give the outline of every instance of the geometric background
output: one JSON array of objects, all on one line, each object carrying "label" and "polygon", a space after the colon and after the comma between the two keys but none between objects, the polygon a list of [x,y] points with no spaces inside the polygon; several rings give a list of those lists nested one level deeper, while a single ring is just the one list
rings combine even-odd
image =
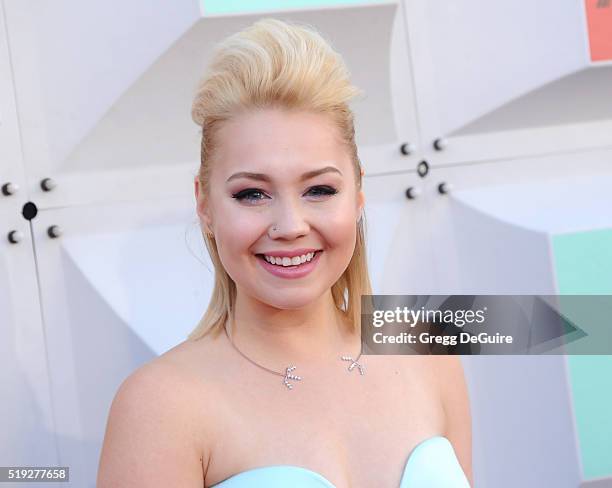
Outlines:
[{"label": "geometric background", "polygon": [[[212,287],[211,265],[199,234],[193,199],[193,178],[199,163],[199,131],[190,118],[191,100],[215,42],[266,15],[313,24],[346,60],[353,82],[367,95],[354,103],[358,149],[363,166],[368,259],[375,294],[612,294],[612,104],[612,58],[590,52],[612,9],[603,1],[516,0],[512,2],[411,0],[384,1],[278,0],[176,0],[164,2],[108,0],[104,2],[0,0],[0,186],[9,182],[20,188],[11,195],[0,195],[0,373],[4,401],[0,402],[0,465],[70,465],[72,486],[93,486],[110,402],[122,381],[140,365],[184,340],[204,312]],[[612,419],[612,357],[608,356],[463,357],[472,409],[475,486],[506,488],[600,486],[612,477]],[[27,201],[35,204],[39,214],[29,222],[20,214]],[[13,245],[6,239],[10,231],[20,231],[21,241]],[[40,182],[52,177],[57,187],[43,192]],[[55,224],[63,232],[55,239],[46,232]],[[424,178],[416,171],[425,161],[429,169]]]}]

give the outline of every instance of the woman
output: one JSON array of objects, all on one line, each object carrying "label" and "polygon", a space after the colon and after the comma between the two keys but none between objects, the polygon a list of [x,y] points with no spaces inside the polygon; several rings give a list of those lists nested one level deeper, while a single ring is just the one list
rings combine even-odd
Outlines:
[{"label": "woman", "polygon": [[197,208],[204,239],[215,268],[215,287],[207,312],[189,339],[133,373],[121,386],[111,407],[98,475],[98,487],[162,486],[235,488],[285,486],[343,488],[416,486],[440,488],[467,487],[471,476],[471,432],[469,408],[461,365],[457,357],[431,356],[360,356],[360,294],[371,294],[364,242],[362,170],[357,154],[352,114],[347,103],[360,92],[350,84],[345,64],[313,28],[266,18],[222,42],[193,102],[193,119],[202,126],[201,167],[194,183]]}]

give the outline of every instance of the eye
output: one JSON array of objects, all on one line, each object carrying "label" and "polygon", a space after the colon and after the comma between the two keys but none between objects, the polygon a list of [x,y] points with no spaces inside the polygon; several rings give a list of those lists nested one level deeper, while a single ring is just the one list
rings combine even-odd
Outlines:
[{"label": "eye", "polygon": [[[232,197],[239,201],[245,200],[249,202],[255,202],[253,201],[263,200],[264,192],[261,190],[253,188],[250,189],[246,189],[232,195]],[[336,189],[329,186],[316,186],[309,189],[308,192],[313,194],[316,196],[324,196],[333,195],[337,193]]]},{"label": "eye", "polygon": [[327,186],[315,186],[317,187],[313,187],[308,191],[315,191],[320,195],[324,195],[322,196],[329,195],[333,195],[337,193],[337,189]]},{"label": "eye", "polygon": [[253,195],[263,195],[263,191],[256,189],[246,189],[232,195],[232,197],[239,201],[245,200],[249,201],[253,201],[260,200],[263,198],[254,198]]}]

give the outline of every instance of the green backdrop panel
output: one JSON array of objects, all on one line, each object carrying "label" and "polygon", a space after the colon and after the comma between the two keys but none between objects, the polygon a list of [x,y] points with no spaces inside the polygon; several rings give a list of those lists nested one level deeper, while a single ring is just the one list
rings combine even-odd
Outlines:
[{"label": "green backdrop panel", "polygon": [[[571,389],[582,462],[584,479],[612,476],[612,380],[612,356],[576,356],[568,355],[569,379]],[[579,233],[553,236],[552,243],[559,294],[612,294],[612,228]]]},{"label": "green backdrop panel", "polygon": [[324,6],[332,6],[353,5],[374,4],[389,3],[389,0],[201,0],[205,14],[220,14],[263,11],[300,8],[312,8]]}]

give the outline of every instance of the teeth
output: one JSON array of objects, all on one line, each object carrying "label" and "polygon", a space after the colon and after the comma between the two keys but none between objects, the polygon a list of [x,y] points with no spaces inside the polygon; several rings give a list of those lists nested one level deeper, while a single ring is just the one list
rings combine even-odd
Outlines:
[{"label": "teeth", "polygon": [[287,257],[283,257],[283,258],[264,255],[265,260],[273,264],[283,266],[283,267],[299,265],[309,261],[313,258],[315,253],[313,252],[300,256],[296,256],[292,258]]}]

